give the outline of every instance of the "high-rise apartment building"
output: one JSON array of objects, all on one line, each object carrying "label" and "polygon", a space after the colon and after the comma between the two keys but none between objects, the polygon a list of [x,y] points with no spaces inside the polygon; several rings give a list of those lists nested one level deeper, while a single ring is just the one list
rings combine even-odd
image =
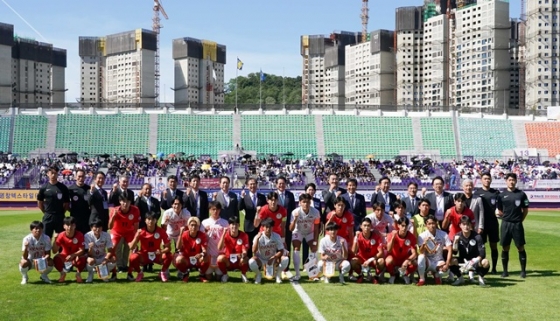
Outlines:
[{"label": "high-rise apartment building", "polygon": [[423,100],[422,103],[425,106],[449,106],[449,44],[449,19],[447,14],[440,14],[426,19],[423,28],[423,42],[422,67],[422,78],[423,82],[422,95]]},{"label": "high-rise apartment building", "polygon": [[186,37],[173,40],[173,52],[175,81],[173,90],[175,91],[175,104],[224,104],[224,69],[226,62],[226,46],[210,41]]},{"label": "high-rise apartment building", "polygon": [[14,38],[13,25],[0,23],[0,104],[9,104],[13,101],[12,90],[12,49],[14,42]]}]

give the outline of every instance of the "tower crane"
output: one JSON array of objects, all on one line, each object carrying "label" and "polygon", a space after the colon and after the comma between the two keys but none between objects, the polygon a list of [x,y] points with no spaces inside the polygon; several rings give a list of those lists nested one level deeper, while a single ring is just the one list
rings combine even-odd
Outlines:
[{"label": "tower crane", "polygon": [[161,0],[153,0],[154,3],[153,8],[153,30],[156,34],[156,41],[155,64],[155,72],[154,76],[155,80],[155,105],[159,107],[160,79],[160,40],[159,38],[160,34],[160,30],[163,26],[161,24],[160,13],[166,19],[168,19],[168,16],[164,9],[162,5]]},{"label": "tower crane", "polygon": [[360,16],[362,21],[362,37],[361,42],[364,43],[367,41],[368,27],[369,13],[368,4],[368,0],[362,0],[362,12]]}]

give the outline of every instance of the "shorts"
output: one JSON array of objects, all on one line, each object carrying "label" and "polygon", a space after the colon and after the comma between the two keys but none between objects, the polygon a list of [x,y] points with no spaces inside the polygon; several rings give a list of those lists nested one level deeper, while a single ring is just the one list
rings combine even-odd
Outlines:
[{"label": "shorts", "polygon": [[502,220],[501,231],[502,238],[501,243],[502,246],[510,246],[512,238],[517,248],[526,244],[524,234],[524,228],[522,222],[510,222]]},{"label": "shorts", "polygon": [[310,232],[309,234],[303,234],[298,232],[294,232],[292,235],[292,241],[296,240],[301,242],[304,238],[309,245],[314,239],[314,232]]},{"label": "shorts", "polygon": [[499,232],[499,225],[493,223],[489,225],[486,225],[481,234],[481,236],[485,244],[488,240],[491,243],[496,243],[500,241]]},{"label": "shorts", "polygon": [[429,272],[427,271],[437,272],[437,267],[441,265],[441,266],[445,264],[445,261],[436,259],[431,259],[433,258],[426,257],[427,264],[426,271]]}]

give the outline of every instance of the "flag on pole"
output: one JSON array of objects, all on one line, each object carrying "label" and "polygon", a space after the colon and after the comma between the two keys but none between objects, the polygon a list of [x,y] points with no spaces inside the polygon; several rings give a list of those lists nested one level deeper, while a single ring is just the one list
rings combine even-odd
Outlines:
[{"label": "flag on pole", "polygon": [[260,71],[260,81],[263,82],[264,82],[266,77],[265,78],[265,74],[262,72],[262,68]]},{"label": "flag on pole", "polygon": [[237,68],[238,70],[242,70],[243,66],[243,62],[238,58],[237,59]]}]

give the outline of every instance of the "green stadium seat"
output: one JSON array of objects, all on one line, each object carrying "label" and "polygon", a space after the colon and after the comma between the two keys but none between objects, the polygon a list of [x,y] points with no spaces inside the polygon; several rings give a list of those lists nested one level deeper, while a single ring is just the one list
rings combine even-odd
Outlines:
[{"label": "green stadium seat", "polygon": [[36,149],[46,147],[46,137],[48,124],[48,120],[45,116],[33,115],[16,115],[14,121],[13,152],[21,156],[28,155],[28,153]]},{"label": "green stadium seat", "polygon": [[421,131],[424,150],[439,150],[442,158],[453,158],[457,155],[453,129],[452,118],[448,117],[447,118],[439,117],[432,117],[428,118],[421,118]]},{"label": "green stadium seat", "polygon": [[0,151],[7,152],[9,151],[10,143],[10,133],[11,129],[12,119],[11,117],[0,117]]},{"label": "green stadium seat", "polygon": [[516,146],[514,133],[512,124],[510,120],[500,119],[463,118],[462,118],[458,118],[461,150],[463,155],[470,155],[478,157],[500,157],[503,151],[514,149]]}]

